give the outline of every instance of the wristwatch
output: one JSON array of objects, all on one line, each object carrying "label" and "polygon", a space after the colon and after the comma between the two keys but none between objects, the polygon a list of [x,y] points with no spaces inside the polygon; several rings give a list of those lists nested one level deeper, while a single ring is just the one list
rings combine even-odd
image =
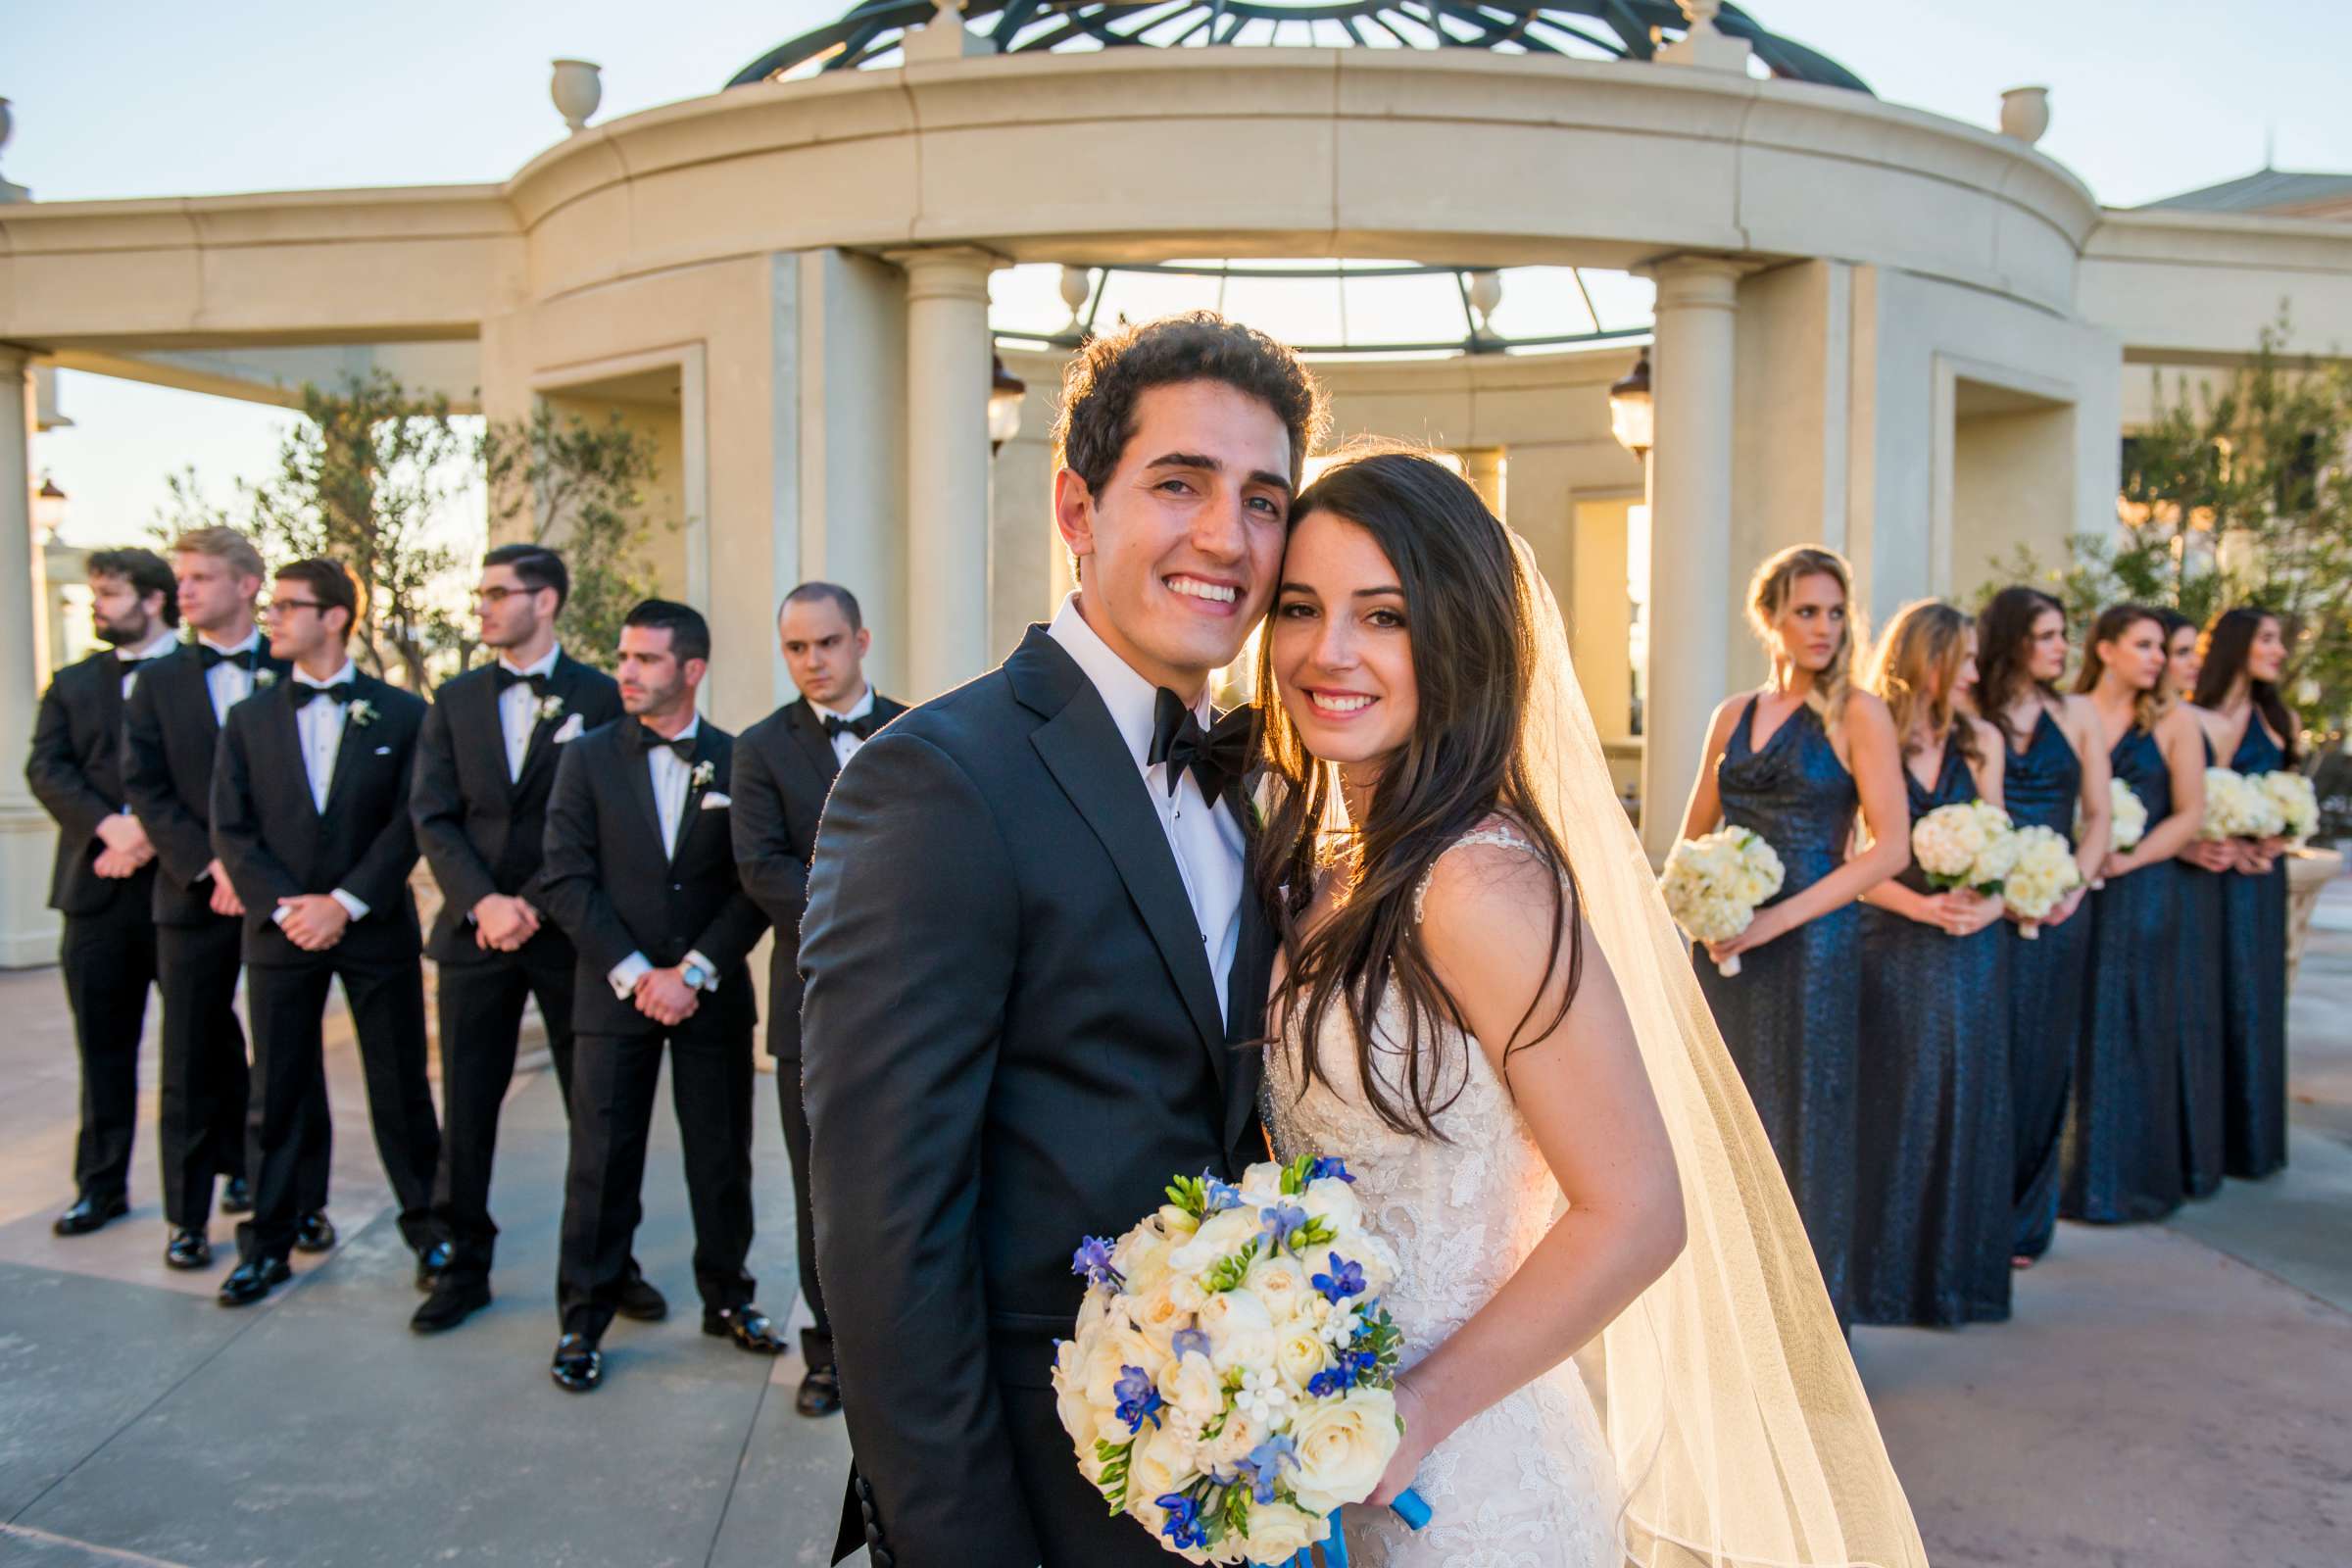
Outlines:
[{"label": "wristwatch", "polygon": [[680,976],[692,990],[699,991],[706,988],[710,978],[710,974],[698,963],[689,961],[681,965]]}]

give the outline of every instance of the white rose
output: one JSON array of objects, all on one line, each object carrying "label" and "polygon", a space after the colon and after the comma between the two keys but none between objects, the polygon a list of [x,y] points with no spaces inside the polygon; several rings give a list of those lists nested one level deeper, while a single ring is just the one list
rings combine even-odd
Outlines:
[{"label": "white rose", "polygon": [[1326,1540],[1331,1526],[1325,1517],[1278,1502],[1250,1506],[1249,1535],[1250,1560],[1262,1563],[1281,1563],[1301,1549]]},{"label": "white rose", "polygon": [[1200,1221],[1186,1210],[1173,1204],[1162,1204],[1157,1211],[1157,1216],[1163,1229],[1170,1238],[1178,1242],[1193,1234],[1199,1227]]},{"label": "white rose", "polygon": [[1198,1461],[1205,1468],[1228,1474],[1271,1434],[1264,1422],[1237,1408],[1228,1414],[1224,1425],[1217,1436],[1200,1446]]},{"label": "white rose", "polygon": [[1326,1220],[1333,1231],[1343,1234],[1361,1226],[1362,1208],[1351,1185],[1336,1177],[1324,1177],[1310,1182],[1298,1201],[1310,1218]]},{"label": "white rose", "polygon": [[1148,1425],[1137,1438],[1136,1452],[1149,1460],[1152,1465],[1175,1478],[1175,1486],[1159,1488],[1159,1492],[1178,1490],[1198,1477],[1198,1430],[1181,1421],[1163,1420],[1156,1429]]},{"label": "white rose", "polygon": [[1171,1299],[1184,1310],[1197,1313],[1205,1302],[1207,1294],[1196,1279],[1187,1273],[1173,1276],[1170,1285]]},{"label": "white rose", "polygon": [[1163,1367],[1158,1386],[1163,1400],[1197,1431],[1224,1409],[1225,1396],[1222,1381],[1206,1356],[1195,1351]]},{"label": "white rose", "polygon": [[1243,1195],[1263,1204],[1278,1200],[1282,1196],[1283,1166],[1272,1162],[1261,1162],[1249,1165],[1240,1186]]},{"label": "white rose", "polygon": [[1125,1290],[1131,1295],[1142,1295],[1168,1272],[1169,1240],[1148,1221],[1123,1237],[1111,1254],[1113,1265],[1126,1281]]},{"label": "white rose", "polygon": [[1194,1235],[1173,1249],[1167,1259],[1169,1267],[1181,1273],[1194,1273],[1206,1269],[1222,1257],[1237,1250],[1261,1230],[1261,1224],[1254,1210],[1246,1207],[1227,1210],[1212,1217],[1200,1226]]},{"label": "white rose", "polygon": [[1274,1364],[1279,1374],[1293,1390],[1303,1393],[1314,1376],[1326,1369],[1329,1363],[1327,1348],[1311,1321],[1301,1321],[1284,1332],[1277,1344]]},{"label": "white rose", "polygon": [[1178,1305],[1173,1298],[1177,1278],[1163,1273],[1154,1285],[1142,1296],[1129,1298],[1128,1311],[1136,1327],[1152,1345],[1156,1364],[1169,1353],[1173,1335],[1189,1324],[1195,1310]]},{"label": "white rose", "polygon": [[1098,1409],[1109,1410],[1118,1402],[1115,1388],[1127,1366],[1139,1367],[1152,1377],[1164,1359],[1147,1337],[1131,1327],[1107,1327],[1084,1364],[1087,1397]]},{"label": "white rose", "polygon": [[1343,1238],[1348,1245],[1343,1248],[1343,1255],[1359,1265],[1365,1277],[1365,1291],[1358,1297],[1349,1298],[1356,1305],[1379,1299],[1397,1277],[1399,1266],[1396,1254],[1384,1238],[1367,1231],[1350,1238]]},{"label": "white rose", "polygon": [[1057,1416],[1064,1431],[1070,1437],[1081,1465],[1091,1483],[1099,1473],[1100,1466],[1094,1461],[1093,1439],[1095,1408],[1087,1398],[1079,1344],[1065,1341],[1057,1349],[1053,1379],[1056,1399]]},{"label": "white rose", "polygon": [[1297,1258],[1286,1253],[1259,1259],[1252,1264],[1244,1278],[1243,1287],[1263,1303],[1272,1323],[1278,1326],[1290,1322],[1303,1309],[1303,1301],[1312,1294],[1307,1272]]},{"label": "white rose", "polygon": [[1336,1399],[1313,1404],[1294,1418],[1291,1429],[1299,1464],[1292,1482],[1299,1505],[1316,1513],[1327,1513],[1343,1504],[1362,1501],[1373,1491],[1399,1444],[1393,1396],[1387,1390],[1358,1388]]},{"label": "white rose", "polygon": [[1262,1368],[1271,1363],[1276,1340],[1273,1321],[1264,1302],[1245,1288],[1210,1295],[1198,1314],[1200,1329],[1209,1336],[1211,1362],[1220,1371],[1236,1368]]}]

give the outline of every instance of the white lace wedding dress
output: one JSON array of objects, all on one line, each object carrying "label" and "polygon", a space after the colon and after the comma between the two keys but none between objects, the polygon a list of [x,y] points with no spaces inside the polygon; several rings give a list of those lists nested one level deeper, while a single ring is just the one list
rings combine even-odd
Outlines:
[{"label": "white lace wedding dress", "polygon": [[[1344,1158],[1369,1220],[1396,1250],[1400,1273],[1383,1302],[1403,1334],[1402,1365],[1410,1366],[1459,1328],[1497,1292],[1547,1231],[1558,1208],[1559,1189],[1512,1100],[1477,1043],[1450,1027],[1438,1035],[1444,1090],[1461,1083],[1461,1094],[1435,1118],[1445,1143],[1389,1129],[1365,1104],[1348,1016],[1336,1004],[1324,1015],[1319,1078],[1304,1096],[1297,1031],[1269,1051],[1264,1092],[1267,1120],[1278,1158],[1307,1152]],[[1619,1538],[1620,1494],[1615,1462],[1581,1376],[1570,1362],[1512,1394],[1451,1434],[1422,1464],[1416,1486],[1435,1517],[1416,1534],[1387,1508],[1348,1507],[1343,1518],[1354,1568],[1609,1568],[1625,1560]],[[1374,1065],[1391,1097],[1401,1098],[1400,1020],[1394,993],[1384,999],[1374,1033],[1397,1066]],[[1506,828],[1489,826],[1462,836],[1446,853],[1474,843],[1528,848]]]}]

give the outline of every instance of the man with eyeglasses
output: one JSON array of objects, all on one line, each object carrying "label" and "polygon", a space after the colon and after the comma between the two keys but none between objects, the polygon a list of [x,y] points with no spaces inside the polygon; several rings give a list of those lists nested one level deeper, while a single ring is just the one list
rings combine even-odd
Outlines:
[{"label": "man with eyeglasses", "polygon": [[[568,595],[568,570],[557,552],[535,544],[509,544],[487,552],[474,597],[482,641],[498,658],[442,684],[420,733],[409,807],[421,850],[445,898],[425,948],[439,967],[438,1016],[443,1077],[443,1137],[432,1208],[447,1259],[435,1289],[411,1319],[412,1329],[428,1335],[456,1327],[492,1300],[489,1281],[497,1230],[487,1205],[501,1107],[512,1081],[525,1001],[536,1001],[568,1115],[572,1081],[574,947],[547,913],[539,886],[547,802],[564,747],[622,715],[614,679],[564,653],[557,640],[557,621]],[[667,1303],[631,1261],[618,1311],[642,1321],[664,1317]]]},{"label": "man with eyeglasses", "polygon": [[322,1017],[331,982],[340,980],[355,1025],[375,1143],[398,1204],[401,1235],[418,1255],[418,1286],[433,1284],[431,1197],[440,1140],[427,1075],[419,925],[408,879],[418,854],[408,803],[416,747],[427,706],[421,699],[357,670],[346,646],[361,613],[360,586],[341,564],[314,558],[278,568],[268,609],[271,653],[292,663],[292,676],[229,710],[221,738],[210,816],[214,848],[245,911],[243,947],[254,1048],[251,1130],[255,1209],[238,1231],[240,1262],[220,1288],[223,1306],[250,1305],[292,1277],[287,1257],[297,1238],[303,1110],[322,1074]]}]

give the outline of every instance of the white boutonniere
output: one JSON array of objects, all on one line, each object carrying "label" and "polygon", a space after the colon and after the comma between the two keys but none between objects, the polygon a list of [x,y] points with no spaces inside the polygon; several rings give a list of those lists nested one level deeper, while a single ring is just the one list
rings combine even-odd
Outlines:
[{"label": "white boutonniere", "polygon": [[551,738],[553,744],[562,745],[575,739],[584,732],[584,721],[582,715],[575,712],[568,716]]},{"label": "white boutonniere", "polygon": [[255,690],[269,689],[277,682],[277,674],[272,668],[262,667],[255,670],[251,676]]},{"label": "white boutonniere", "polygon": [[364,728],[372,724],[378,716],[378,711],[371,703],[364,699],[354,700],[349,706],[348,717],[351,724],[358,728]]},{"label": "white boutonniere", "polygon": [[700,790],[710,785],[715,777],[715,766],[710,760],[706,760],[695,764],[690,775],[690,786]]},{"label": "white boutonniere", "polygon": [[556,694],[549,694],[539,701],[536,708],[538,720],[545,721],[555,719],[564,712],[564,703],[563,698]]}]

